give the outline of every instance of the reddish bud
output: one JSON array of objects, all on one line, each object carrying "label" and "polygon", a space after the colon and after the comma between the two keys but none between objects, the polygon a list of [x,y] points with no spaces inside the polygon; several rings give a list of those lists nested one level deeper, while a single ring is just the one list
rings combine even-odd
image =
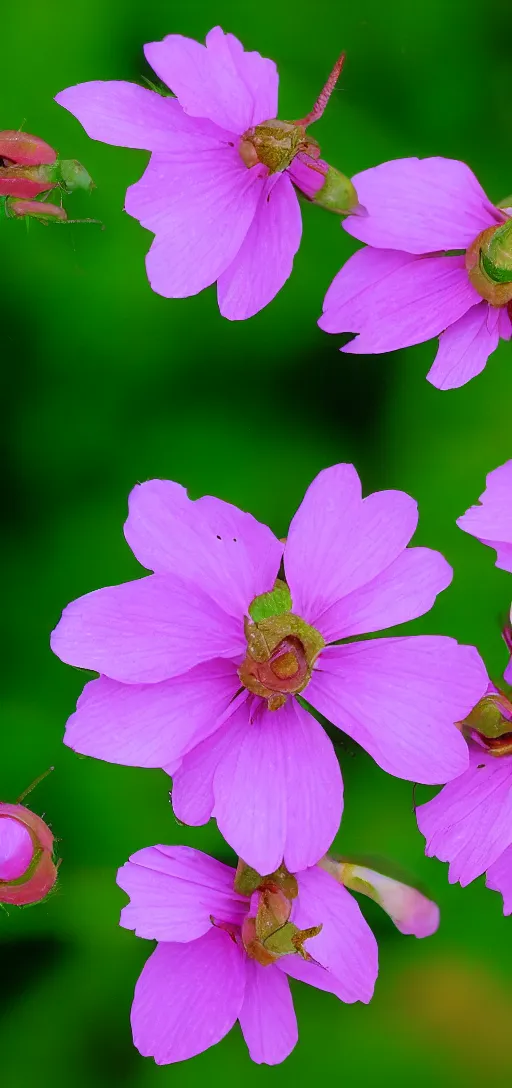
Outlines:
[{"label": "reddish bud", "polygon": [[56,183],[50,183],[20,176],[19,172],[8,174],[7,170],[0,168],[0,196],[19,198],[25,200],[31,200],[57,186]]},{"label": "reddish bud", "polygon": [[53,860],[53,835],[44,821],[34,813],[20,804],[0,803],[0,903],[19,905],[25,905],[43,900],[57,881],[57,870]]},{"label": "reddish bud", "polygon": [[27,216],[37,218],[44,221],[56,220],[62,222],[67,220],[67,213],[63,207],[50,203],[43,203],[36,201],[16,199],[11,198],[8,202],[7,207],[7,214],[21,218]]},{"label": "reddish bud", "polygon": [[24,132],[11,130],[2,130],[0,134],[0,157],[21,165],[51,164],[56,160],[57,154],[47,143],[38,137]]}]

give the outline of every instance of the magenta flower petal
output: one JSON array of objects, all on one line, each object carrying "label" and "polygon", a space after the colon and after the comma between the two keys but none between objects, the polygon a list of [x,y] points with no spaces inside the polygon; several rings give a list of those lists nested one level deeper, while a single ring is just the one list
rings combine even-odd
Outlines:
[{"label": "magenta flower petal", "polygon": [[252,1060],[258,1064],[276,1065],[285,1060],[298,1042],[298,1027],[288,980],[275,966],[265,967],[253,960],[247,959],[245,964],[246,986],[243,1004],[239,1016],[240,1026]]},{"label": "magenta flower petal", "polygon": [[474,647],[460,646],[452,639],[439,636],[415,636],[403,638],[378,639],[325,648],[321,654],[307,693],[308,701],[331,721],[364,747],[380,766],[389,773],[410,780],[432,784],[444,782],[464,772],[468,764],[467,744],[454,723],[463,719],[476,704],[487,688],[487,677],[483,663]]},{"label": "magenta flower petal", "polygon": [[[357,903],[347,890],[328,873],[316,866],[298,874],[299,895],[292,908],[292,920],[300,929],[322,923],[322,931],[309,941],[307,947],[313,957],[331,978],[336,980],[336,994],[345,1002],[363,1001],[367,1002],[371,999],[378,971],[378,953],[376,940]],[[299,957],[288,957],[280,962],[282,969],[293,976],[308,981],[309,973],[312,985],[318,985],[315,979],[320,968],[313,973],[306,971],[296,974],[295,969]],[[315,965],[304,964],[305,969]]]},{"label": "magenta flower petal", "polygon": [[290,587],[294,611],[323,632],[322,619],[324,613],[348,594],[371,581],[394,561],[408,543],[416,528],[418,516],[416,503],[410,496],[398,491],[377,492],[362,500],[360,480],[353,465],[341,464],[321,471],[310,486],[290,525],[284,556],[286,575]]},{"label": "magenta flower petal", "polygon": [[331,742],[318,722],[294,700],[290,699],[280,710],[270,711],[252,703],[251,721],[219,761],[214,778],[215,815],[220,831],[238,855],[260,873],[273,872],[284,861],[290,871],[295,872],[315,863],[328,848],[338,829],[342,810],[342,783],[340,769]]},{"label": "magenta flower petal", "polygon": [[429,611],[433,605],[437,595],[449,585],[453,576],[453,570],[440,553],[429,548],[407,548],[382,572],[371,581],[350,593],[325,612],[320,619],[322,634],[328,643],[348,636],[378,631],[406,622]]},{"label": "magenta flower petal", "polygon": [[183,822],[195,826],[202,825],[211,818],[215,802],[213,783],[217,766],[227,753],[241,744],[245,733],[250,729],[249,716],[249,704],[246,691],[245,698],[241,706],[234,700],[236,708],[229,720],[213,734],[197,746],[183,758],[181,765],[173,774],[172,804],[176,817]]},{"label": "magenta flower petal", "polygon": [[485,871],[512,843],[512,769],[509,759],[495,757],[479,745],[470,742],[470,766],[462,775],[448,785],[432,800],[417,808],[418,827],[426,839],[426,855],[450,862],[449,882],[465,886]]},{"label": "magenta flower petal", "polygon": [[175,159],[154,154],[142,178],[126,191],[125,210],[157,235],[146,258],[148,278],[154,290],[166,297],[187,297],[212,284],[229,265],[238,252],[253,219],[262,191],[266,169],[258,165],[248,171],[234,147],[202,152],[196,158],[191,151]]},{"label": "magenta flower petal", "polygon": [[209,150],[225,148],[230,135],[207,120],[192,119],[185,114],[177,100],[131,83],[120,81],[92,81],[68,88],[59,93],[55,100],[77,118],[91,138],[110,144],[159,152],[195,150],[199,153]]},{"label": "magenta flower petal", "polygon": [[372,293],[375,287],[397,270],[409,265],[418,258],[409,254],[394,250],[381,250],[368,247],[359,250],[348,259],[335,277],[328,290],[323,303],[323,313],[318,322],[319,327],[328,333],[357,332],[362,330],[368,317],[368,307],[374,303]]},{"label": "magenta flower petal", "polygon": [[204,663],[171,680],[149,685],[121,684],[104,676],[87,684],[78,701],[76,711],[67,722],[65,744],[81,754],[129,766],[164,767],[178,759],[217,729],[217,719],[230,703],[240,685],[234,664],[220,658]]},{"label": "magenta flower petal", "polygon": [[473,306],[460,318],[441,333],[436,358],[426,378],[436,387],[442,389],[459,388],[483,370],[489,356],[497,347],[499,340],[499,320],[500,310],[490,306],[485,300]]},{"label": "magenta flower petal", "polygon": [[268,527],[231,504],[208,495],[192,502],[182,485],[164,480],[151,480],[133,488],[129,498],[129,516],[125,526],[126,540],[140,563],[157,574],[176,573],[200,586],[224,611],[239,618],[245,615],[253,598],[274,586],[284,547]]},{"label": "magenta flower petal", "polygon": [[18,819],[3,814],[0,818],[0,882],[16,880],[25,873],[31,864],[35,848],[32,838],[27,826]]},{"label": "magenta flower petal", "polygon": [[52,636],[51,645],[54,652],[66,663],[105,674],[113,679],[128,683],[155,683],[181,674],[199,663],[218,657],[235,657],[244,652],[243,623],[230,617],[201,590],[170,575],[153,575],[132,582],[91,592],[68,605]]},{"label": "magenta flower petal", "polygon": [[486,480],[486,488],[479,500],[479,505],[472,506],[457,521],[457,525],[464,531],[474,536],[482,542],[496,550],[497,554],[496,566],[512,573],[512,459],[488,474]]},{"label": "magenta flower petal", "polygon": [[487,227],[502,221],[502,216],[490,202],[470,168],[464,162],[438,157],[424,159],[410,158],[389,161],[355,175],[353,180],[360,201],[368,211],[368,217],[351,216],[342,223],[346,231],[363,242],[379,248],[398,249],[411,253],[423,254],[439,250],[466,249],[478,234]]},{"label": "magenta flower petal", "polygon": [[160,943],[147,962],[136,985],[131,1018],[134,1044],[143,1056],[152,1056],[158,1065],[185,1060],[205,1050],[222,1039],[235,1023],[242,1007],[245,985],[244,953],[225,931],[211,927],[205,935],[187,944],[173,943]]},{"label": "magenta flower petal", "polygon": [[217,288],[219,308],[222,315],[231,320],[241,320],[251,317],[265,307],[277,294],[291,274],[294,257],[299,247],[302,233],[302,221],[299,203],[291,181],[285,173],[270,176],[265,182],[252,223],[237,255],[227,269],[220,275]]},{"label": "magenta flower petal", "polygon": [[171,941],[184,942],[194,941],[212,928],[211,916],[218,922],[227,922],[240,926],[247,912],[247,900],[234,891],[234,869],[199,851],[183,846],[158,846],[138,850],[118,872],[117,883],[130,897],[130,903],[121,911],[121,925],[134,931],[139,937],[167,942]]},{"label": "magenta flower petal", "polygon": [[481,299],[469,280],[465,269],[463,256],[425,257],[405,265],[379,282],[364,298],[368,309],[368,317],[359,336],[342,348],[342,352],[359,354],[387,352],[420,343],[438,335],[462,316]]},{"label": "magenta flower petal", "polygon": [[503,897],[503,911],[504,915],[508,915],[512,914],[512,846],[507,848],[493,864],[489,867],[486,878],[486,886],[490,889],[499,892]]},{"label": "magenta flower petal", "polygon": [[220,27],[215,27],[206,37],[206,46],[180,35],[169,35],[162,41],[145,45],[145,57],[158,75],[177,96],[185,112],[193,116],[209,118],[222,127],[240,134],[251,126],[276,116],[278,79],[275,63],[255,53],[245,53],[241,44],[232,34],[224,34]]}]

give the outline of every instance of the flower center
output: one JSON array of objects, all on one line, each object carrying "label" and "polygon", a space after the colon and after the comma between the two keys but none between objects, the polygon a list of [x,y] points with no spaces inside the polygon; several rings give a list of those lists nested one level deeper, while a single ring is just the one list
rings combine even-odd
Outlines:
[{"label": "flower center", "polygon": [[306,961],[313,962],[310,954],[304,947],[304,942],[320,933],[322,925],[315,926],[302,930],[289,921],[292,907],[292,900],[299,894],[296,878],[282,865],[275,873],[263,877],[240,860],[238,864],[234,887],[240,894],[252,897],[251,907],[256,912],[245,917],[242,927],[242,942],[247,955],[263,966],[270,966],[285,955],[298,954]]},{"label": "flower center", "polygon": [[462,724],[467,728],[477,733],[480,741],[491,754],[498,757],[512,754],[512,704],[507,696],[503,692],[496,690],[489,690],[470,713]]},{"label": "flower center", "polygon": [[487,228],[479,234],[466,252],[465,261],[470,281],[481,296],[494,307],[506,306],[512,299],[512,218],[509,218],[505,223]]},{"label": "flower center", "polygon": [[284,705],[288,695],[298,694],[306,687],[310,679],[314,662],[325,643],[320,633],[291,611],[292,602],[287,584],[278,579],[273,590],[254,599],[249,608],[251,619],[245,617],[244,626],[247,643],[247,654],[238,671],[241,682],[247,690],[266,699],[269,709],[274,710]]},{"label": "flower center", "polygon": [[304,153],[317,160],[321,154],[318,142],[306,135],[306,127],[321,117],[341,72],[345,58],[342,53],[330,75],[311,112],[303,119],[296,121],[282,121],[278,119],[270,119],[248,129],[241,138],[238,150],[244,164],[250,168],[260,163],[266,166],[270,173],[281,172],[288,167],[299,152]]}]

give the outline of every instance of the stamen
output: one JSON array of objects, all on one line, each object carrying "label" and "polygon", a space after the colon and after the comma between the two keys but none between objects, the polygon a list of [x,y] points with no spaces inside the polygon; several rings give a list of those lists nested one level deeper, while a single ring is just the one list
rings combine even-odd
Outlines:
[{"label": "stamen", "polygon": [[330,97],[335,87],[342,70],[344,63],[346,54],[342,53],[338,59],[325,85],[319,95],[315,104],[309,114],[304,118],[293,123],[296,125],[306,127],[321,118]]}]

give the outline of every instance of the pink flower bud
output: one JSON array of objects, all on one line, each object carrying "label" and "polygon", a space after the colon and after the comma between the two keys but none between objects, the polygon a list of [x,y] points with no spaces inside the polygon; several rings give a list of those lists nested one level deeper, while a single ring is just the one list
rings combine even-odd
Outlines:
[{"label": "pink flower bud", "polygon": [[0,134],[0,157],[21,165],[52,164],[56,159],[56,152],[44,141],[38,137],[27,133],[13,130],[2,130]]},{"label": "pink flower bud", "polygon": [[56,883],[57,871],[53,861],[53,835],[44,821],[38,816],[20,804],[0,803],[0,903],[24,905],[42,900]]},{"label": "pink flower bud", "polygon": [[12,197],[27,200],[31,200],[45,192],[56,187],[56,183],[41,181],[33,178],[21,176],[21,171],[11,168],[11,173],[6,169],[0,168],[0,196]]},{"label": "pink flower bud", "polygon": [[10,198],[7,203],[7,214],[19,217],[28,216],[48,221],[52,220],[67,221],[67,213],[63,207],[49,203],[41,203],[34,200],[16,199]]},{"label": "pink flower bud", "polygon": [[399,931],[404,934],[413,935],[419,938],[430,936],[439,928],[439,907],[414,887],[361,865],[336,859],[327,855],[318,863],[341,883],[352,890],[366,895],[380,905],[389,916]]}]

